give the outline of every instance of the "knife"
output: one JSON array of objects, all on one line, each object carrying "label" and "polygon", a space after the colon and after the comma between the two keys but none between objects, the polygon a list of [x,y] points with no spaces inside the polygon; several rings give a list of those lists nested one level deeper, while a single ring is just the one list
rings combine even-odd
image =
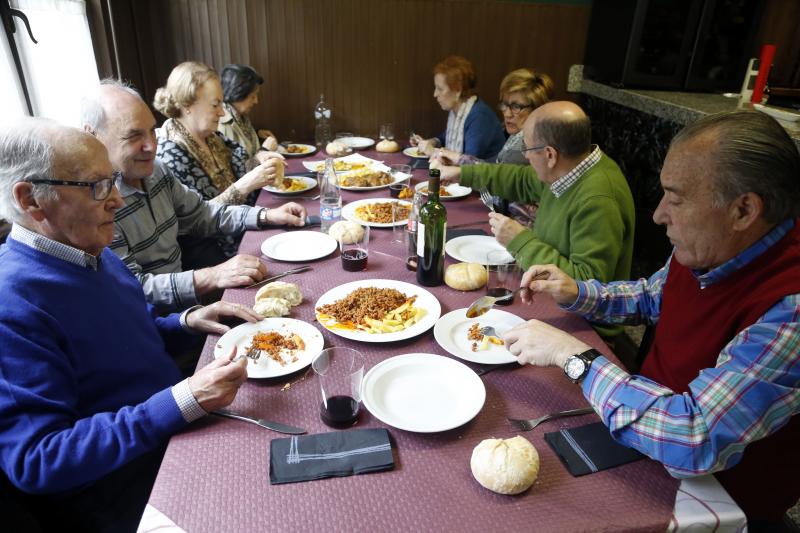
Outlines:
[{"label": "knife", "polygon": [[219,409],[221,410],[212,411],[211,414],[223,417],[235,419],[255,424],[267,429],[281,433],[290,434],[305,434],[306,430],[299,428],[275,422],[253,418],[228,411],[229,410]]},{"label": "knife", "polygon": [[289,275],[306,271],[313,269],[309,264],[304,266],[300,267],[286,271],[282,273],[263,280],[251,285],[244,287],[247,289],[259,287],[267,283],[281,278]]}]

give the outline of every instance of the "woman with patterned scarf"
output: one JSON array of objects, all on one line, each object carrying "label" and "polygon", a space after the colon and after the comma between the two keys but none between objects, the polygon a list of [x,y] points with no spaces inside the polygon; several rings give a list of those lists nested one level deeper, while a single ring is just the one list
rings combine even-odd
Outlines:
[{"label": "woman with patterned scarf", "polygon": [[231,64],[225,66],[221,72],[221,81],[224,99],[223,106],[225,113],[219,122],[218,131],[228,139],[234,141],[243,146],[250,157],[254,157],[260,149],[275,151],[278,147],[277,138],[268,130],[259,130],[265,139],[263,143],[259,142],[259,137],[249,118],[249,114],[259,101],[260,86],[264,83],[264,79],[252,68],[245,65]]}]

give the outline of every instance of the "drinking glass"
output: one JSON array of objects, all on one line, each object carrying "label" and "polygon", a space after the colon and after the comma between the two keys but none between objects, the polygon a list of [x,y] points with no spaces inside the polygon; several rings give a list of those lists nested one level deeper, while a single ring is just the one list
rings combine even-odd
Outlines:
[{"label": "drinking glass", "polygon": [[397,201],[392,201],[392,207],[391,211],[392,215],[392,241],[395,243],[400,243],[405,244],[406,240],[406,232],[408,223],[408,219],[412,204],[406,201],[399,200]]},{"label": "drinking glass", "polygon": [[[488,274],[487,289],[486,294],[490,296],[499,297],[505,296],[511,293],[520,286],[521,278],[521,271],[516,263],[507,251],[503,250],[493,250],[487,253],[487,262],[486,266]],[[506,300],[497,302],[496,305],[511,305],[516,297],[516,296]]]},{"label": "drinking glass", "polygon": [[364,355],[353,349],[345,347],[333,347],[322,350],[312,363],[312,367],[319,381],[322,398],[320,409],[320,415],[323,422],[328,426],[341,429],[354,425],[357,421],[360,408],[361,396],[361,383],[364,371]]},{"label": "drinking glass", "polygon": [[340,132],[336,134],[335,139],[341,144],[346,147],[346,151],[349,153],[353,153],[353,148],[350,143],[350,139],[355,135],[350,132]]},{"label": "drinking glass", "polygon": [[389,187],[391,197],[396,198],[401,198],[405,199],[414,197],[410,188],[411,180],[411,169],[410,165],[404,164],[390,164],[390,173],[393,180]]},{"label": "drinking glass", "polygon": [[393,124],[389,123],[385,123],[380,126],[379,138],[383,140],[383,139],[388,140],[394,140]]},{"label": "drinking glass", "polygon": [[342,237],[339,244],[342,264],[342,268],[346,271],[354,272],[366,270],[368,259],[368,249],[370,230],[370,226],[361,226],[363,233],[353,230],[346,232]]}]

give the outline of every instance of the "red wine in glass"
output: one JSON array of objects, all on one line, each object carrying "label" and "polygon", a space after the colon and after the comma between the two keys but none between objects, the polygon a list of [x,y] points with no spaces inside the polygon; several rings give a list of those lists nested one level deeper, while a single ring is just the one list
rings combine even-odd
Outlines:
[{"label": "red wine in glass", "polygon": [[341,254],[342,266],[345,271],[353,272],[366,270],[367,266],[368,253],[365,250],[356,248],[344,250]]},{"label": "red wine in glass", "polygon": [[[494,297],[501,297],[506,296],[514,292],[510,289],[502,287],[497,287],[495,288],[491,288],[487,290],[487,295]],[[511,305],[514,299],[513,297],[506,300],[498,301],[494,305]]]},{"label": "red wine in glass", "polygon": [[352,426],[358,418],[359,404],[355,399],[349,396],[341,395],[337,395],[329,398],[321,404],[320,415],[323,422],[327,425],[331,427],[340,429]]}]

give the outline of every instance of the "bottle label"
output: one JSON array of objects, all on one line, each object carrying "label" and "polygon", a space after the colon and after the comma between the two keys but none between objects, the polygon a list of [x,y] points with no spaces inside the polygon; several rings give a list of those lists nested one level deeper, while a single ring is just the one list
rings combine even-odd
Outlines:
[{"label": "bottle label", "polygon": [[421,222],[417,222],[417,255],[420,257],[424,257],[425,235],[425,225]]},{"label": "bottle label", "polygon": [[447,233],[447,222],[445,221],[443,228],[442,237],[441,248],[440,246],[441,251],[441,255],[444,256],[445,254],[446,235]]}]

